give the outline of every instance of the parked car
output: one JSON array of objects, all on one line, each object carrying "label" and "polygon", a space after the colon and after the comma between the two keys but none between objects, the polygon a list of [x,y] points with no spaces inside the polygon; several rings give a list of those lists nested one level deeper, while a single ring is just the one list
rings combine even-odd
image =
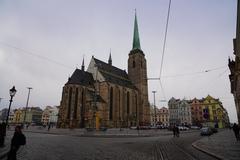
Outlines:
[{"label": "parked car", "polygon": [[213,134],[213,133],[210,127],[204,127],[200,129],[200,133],[202,137],[203,136],[208,135],[209,136]]},{"label": "parked car", "polygon": [[191,126],[191,129],[200,129],[200,127],[196,126]]},{"label": "parked car", "polygon": [[137,126],[131,126],[130,129],[137,130]]},{"label": "parked car", "polygon": [[213,127],[211,127],[211,129],[213,133],[217,133],[218,131],[218,129]]},{"label": "parked car", "polygon": [[178,128],[180,131],[184,131],[189,130],[189,128],[185,126],[178,126]]},{"label": "parked car", "polygon": [[149,126],[139,126],[139,129],[142,130],[147,130],[152,128]]}]

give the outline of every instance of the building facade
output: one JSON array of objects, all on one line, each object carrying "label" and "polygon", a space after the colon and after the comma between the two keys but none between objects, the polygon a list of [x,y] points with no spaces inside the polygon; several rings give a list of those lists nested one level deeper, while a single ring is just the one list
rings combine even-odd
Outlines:
[{"label": "building facade", "polygon": [[227,127],[229,124],[229,119],[227,110],[223,107],[222,102],[218,99],[211,97],[213,96],[208,95],[207,97],[200,99],[194,98],[193,100],[189,101],[191,107],[192,119],[192,123],[193,125],[202,126],[208,126],[222,128]]},{"label": "building facade", "polygon": [[183,100],[172,98],[170,99],[168,103],[169,109],[169,121],[170,125],[188,125],[205,126],[209,126],[213,127],[222,128],[227,127],[229,124],[229,119],[227,110],[223,107],[222,103],[219,99],[215,99],[209,95],[207,97],[200,99],[195,98],[191,100],[187,100],[183,99]]},{"label": "building facade", "polygon": [[238,0],[237,9],[237,20],[236,33],[236,37],[237,38],[233,39],[233,48],[234,52],[233,53],[235,56],[235,60],[230,60],[230,57],[229,60],[228,65],[230,70],[230,74],[229,76],[231,87],[231,93],[233,94],[236,108],[238,121],[240,124],[240,1]]},{"label": "building facade", "polygon": [[169,121],[170,125],[180,124],[181,123],[180,119],[180,115],[178,114],[180,114],[179,105],[180,99],[176,99],[173,97],[168,101],[169,115]]},{"label": "building facade", "polygon": [[191,110],[192,121],[192,125],[197,126],[201,126],[201,123],[202,125],[204,119],[203,114],[202,103],[202,99],[200,100],[196,98],[192,99],[194,100],[188,101],[190,102]]},{"label": "building facade", "polygon": [[141,49],[138,30],[137,18],[135,14],[133,44],[132,49],[129,54],[128,63],[128,73],[124,70],[118,68],[112,65],[111,52],[107,63],[93,57],[92,58],[88,67],[87,71],[85,71],[84,60],[83,61],[81,69],[76,69],[63,88],[62,97],[60,104],[58,120],[57,126],[61,128],[82,128],[89,127],[93,128],[106,127],[125,127],[150,124],[150,108],[148,98],[147,69],[147,65],[144,52]]},{"label": "building facade", "polygon": [[51,107],[53,106],[46,106],[44,110],[43,111],[41,121],[43,125],[47,125],[52,124],[50,125],[55,125],[57,124],[58,114],[58,110],[59,110],[57,106]]},{"label": "building facade", "polygon": [[8,112],[8,110],[9,109],[5,108],[1,110],[0,115],[0,121],[2,122],[6,121]]},{"label": "building facade", "polygon": [[180,124],[183,125],[192,125],[191,109],[189,102],[186,100],[184,99],[180,101],[179,104],[179,116]]},{"label": "building facade", "polygon": [[159,109],[157,113],[157,121],[161,123],[160,124],[165,126],[169,126],[169,113],[168,108],[164,107],[163,107]]},{"label": "building facade", "polygon": [[23,123],[23,113],[22,109],[18,108],[20,109],[16,109],[15,108],[14,113],[13,123],[18,124]]},{"label": "building facade", "polygon": [[28,107],[26,111],[26,108],[21,109],[20,122],[20,123],[24,123],[33,124],[40,125],[41,123],[42,114],[43,112],[41,108],[39,107],[29,107],[29,109]]},{"label": "building facade", "polygon": [[202,111],[207,110],[209,116],[206,118],[204,118],[204,121],[207,126],[217,127],[218,128],[222,128],[226,127],[229,123],[229,120],[228,122],[224,121],[226,120],[226,116],[228,117],[228,115],[227,115],[223,115],[228,113],[226,111],[223,107],[222,103],[219,99],[215,99],[209,95],[207,97],[203,99],[202,106]]}]

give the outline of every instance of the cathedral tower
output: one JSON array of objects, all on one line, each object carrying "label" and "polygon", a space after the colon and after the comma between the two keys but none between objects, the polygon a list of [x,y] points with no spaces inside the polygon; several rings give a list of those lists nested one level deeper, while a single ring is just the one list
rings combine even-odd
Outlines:
[{"label": "cathedral tower", "polygon": [[139,124],[141,125],[145,125],[150,123],[150,107],[148,99],[148,92],[147,73],[147,63],[146,61],[144,52],[141,50],[139,34],[138,29],[137,16],[135,11],[134,29],[133,42],[132,49],[129,54],[128,63],[128,75],[130,79],[137,88],[139,91],[140,95],[138,99],[139,109],[139,114],[138,112],[139,120]]}]

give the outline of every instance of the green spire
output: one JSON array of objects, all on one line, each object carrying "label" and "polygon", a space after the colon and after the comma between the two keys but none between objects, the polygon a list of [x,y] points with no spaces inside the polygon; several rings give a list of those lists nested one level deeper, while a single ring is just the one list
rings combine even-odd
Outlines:
[{"label": "green spire", "polygon": [[136,8],[135,10],[135,15],[134,28],[133,43],[133,45],[132,50],[136,49],[140,49],[141,50],[140,42],[138,28],[137,17],[136,12]]}]

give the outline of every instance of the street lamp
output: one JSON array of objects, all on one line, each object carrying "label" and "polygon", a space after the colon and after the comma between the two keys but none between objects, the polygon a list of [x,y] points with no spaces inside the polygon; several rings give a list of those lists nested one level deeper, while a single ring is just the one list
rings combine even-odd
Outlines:
[{"label": "street lamp", "polygon": [[154,96],[154,126],[156,126],[156,120],[157,122],[156,114],[156,110],[155,99],[155,95],[156,91],[152,91],[152,92]]},{"label": "street lamp", "polygon": [[10,100],[8,101],[10,101],[9,105],[8,112],[6,119],[6,126],[8,126],[8,120],[11,106],[13,100],[12,100],[15,95],[17,91],[15,88],[15,86],[13,86],[12,89],[9,90],[10,96]]},{"label": "street lamp", "polygon": [[24,122],[23,122],[25,126],[26,120],[26,114],[28,106],[30,94],[30,90],[34,88],[28,87],[27,86],[28,91],[28,95],[27,100],[25,111],[24,118]]}]

